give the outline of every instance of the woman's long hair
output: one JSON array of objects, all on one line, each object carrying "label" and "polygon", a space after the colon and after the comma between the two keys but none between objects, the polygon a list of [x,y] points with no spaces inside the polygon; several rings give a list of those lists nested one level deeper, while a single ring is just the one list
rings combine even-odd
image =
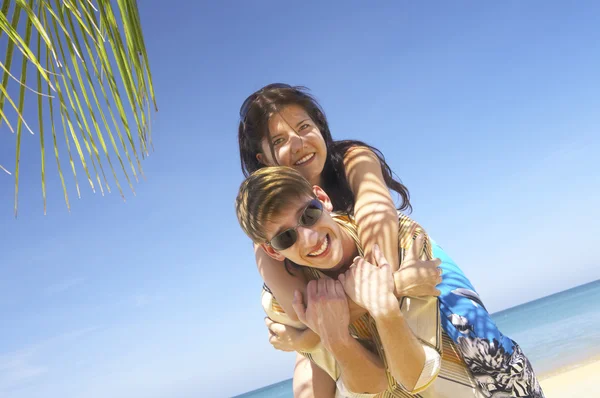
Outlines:
[{"label": "woman's long hair", "polygon": [[[388,188],[398,193],[401,200],[398,210],[411,210],[409,191],[402,183],[394,178],[393,173],[381,152],[377,149],[361,141],[353,140],[345,140],[333,141],[325,115],[317,100],[308,93],[308,89],[304,87],[275,83],[266,86],[249,96],[244,102],[240,110],[240,120],[238,133],[241,167],[246,178],[253,172],[265,166],[257,160],[257,154],[262,152],[261,143],[264,137],[269,137],[268,121],[270,117],[284,107],[290,105],[297,105],[302,107],[316,124],[320,131],[326,144],[327,152],[327,157],[322,174],[323,188],[331,199],[335,211],[353,214],[354,210],[355,199],[347,179],[344,164],[344,158],[347,152],[351,148],[360,146],[368,148],[374,152],[379,159],[384,180]],[[268,140],[273,157],[275,159],[274,149],[270,140]]]}]

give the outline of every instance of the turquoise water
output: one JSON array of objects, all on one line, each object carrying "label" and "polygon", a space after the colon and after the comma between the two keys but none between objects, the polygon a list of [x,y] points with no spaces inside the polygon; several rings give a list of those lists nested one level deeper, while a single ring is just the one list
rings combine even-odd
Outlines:
[{"label": "turquoise water", "polygon": [[[561,368],[573,366],[582,361],[600,355],[600,280],[583,285],[499,312],[492,315],[500,330],[519,344],[532,363],[538,376]],[[290,379],[237,396],[237,398],[292,398],[292,381]]]}]

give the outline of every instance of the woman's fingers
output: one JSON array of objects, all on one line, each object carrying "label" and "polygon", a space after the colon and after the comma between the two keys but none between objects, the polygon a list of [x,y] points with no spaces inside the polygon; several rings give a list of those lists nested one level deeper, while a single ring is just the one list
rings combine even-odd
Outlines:
[{"label": "woman's fingers", "polygon": [[415,260],[420,258],[420,254],[423,250],[424,245],[425,237],[424,233],[421,232],[415,239],[414,241],[407,251],[405,258],[407,260]]},{"label": "woman's fingers", "polygon": [[270,331],[274,334],[278,336],[279,336],[285,333],[286,331],[286,327],[285,325],[273,322],[269,328]]},{"label": "woman's fingers", "polygon": [[270,325],[274,323],[269,317],[266,317],[264,318],[266,326],[270,329]]},{"label": "woman's fingers", "polygon": [[375,265],[379,267],[389,263],[383,254],[383,253],[380,248],[376,243],[373,247],[373,256],[375,260],[376,264]]}]

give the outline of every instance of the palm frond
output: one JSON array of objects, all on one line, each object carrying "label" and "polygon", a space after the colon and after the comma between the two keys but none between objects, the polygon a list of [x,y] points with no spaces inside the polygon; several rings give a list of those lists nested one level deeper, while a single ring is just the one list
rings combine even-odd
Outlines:
[{"label": "palm frond", "polygon": [[[131,191],[135,194],[132,181],[143,175],[140,158],[144,158],[152,147],[150,126],[151,104],[157,110],[153,84],[136,0],[3,0],[0,9],[0,38],[7,43],[4,59],[0,60],[0,124],[15,135],[15,170],[9,169],[5,160],[0,158],[0,169],[13,176],[15,189],[14,211],[16,217],[18,209],[19,181],[31,176],[21,174],[21,153],[29,153],[31,140],[22,139],[23,127],[39,136],[41,156],[41,180],[44,215],[46,211],[47,187],[46,142],[44,133],[49,131],[66,205],[70,209],[68,187],[60,164],[66,150],[78,197],[81,193],[76,170],[82,168],[92,191],[111,192],[111,183],[115,184],[121,196],[126,198],[118,178],[124,176]],[[34,114],[38,119],[38,130],[34,132],[27,122]],[[33,101],[27,101],[26,96],[36,97],[37,114],[31,111]],[[30,73],[35,73],[35,88],[28,86]],[[59,139],[55,122],[61,124],[64,137]],[[20,60],[20,69],[15,71],[15,63]],[[16,117],[16,129],[10,121]]]}]

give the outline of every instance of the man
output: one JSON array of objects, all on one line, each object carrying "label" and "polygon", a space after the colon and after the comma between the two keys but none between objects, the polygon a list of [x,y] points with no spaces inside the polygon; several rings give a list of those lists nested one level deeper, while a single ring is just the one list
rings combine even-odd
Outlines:
[{"label": "man", "polygon": [[[493,395],[483,391],[457,351],[454,342],[444,334],[444,361],[441,361],[441,331],[439,309],[435,299],[423,300],[403,297],[400,306],[394,294],[394,278],[387,263],[380,253],[376,256],[377,264],[370,264],[363,259],[355,257],[361,254],[355,226],[350,218],[330,214],[332,207],[328,196],[318,187],[313,187],[293,169],[283,167],[263,168],[252,175],[242,184],[236,203],[238,219],[244,231],[272,257],[302,266],[300,269],[310,281],[307,290],[307,297],[301,297],[297,292],[294,307],[300,320],[320,336],[321,342],[314,354],[308,352],[307,357],[327,371],[337,383],[337,395],[342,396],[372,396],[403,397],[418,394],[423,397],[480,397]],[[421,228],[403,215],[399,222],[399,239],[402,255]],[[356,303],[369,312],[351,319],[348,304]],[[544,396],[526,393],[515,396]],[[431,259],[431,245],[425,250]],[[510,369],[515,374],[521,370]]]}]

